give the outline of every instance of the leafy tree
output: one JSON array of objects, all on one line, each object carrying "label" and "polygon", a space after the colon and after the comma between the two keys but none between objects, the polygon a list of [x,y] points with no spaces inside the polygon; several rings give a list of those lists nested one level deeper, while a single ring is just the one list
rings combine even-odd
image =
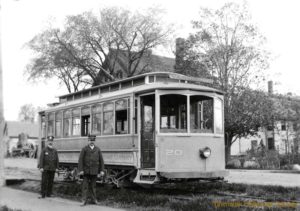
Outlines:
[{"label": "leafy tree", "polygon": [[122,8],[113,7],[109,8],[101,9],[98,16],[90,12],[72,16],[68,16],[62,29],[51,27],[35,37],[27,44],[29,48],[35,52],[35,56],[27,67],[26,71],[29,75],[29,79],[35,79],[57,77],[61,82],[65,84],[69,92],[73,91],[77,91],[81,88],[90,84],[97,85],[105,81],[112,81],[120,77],[129,77],[144,72],[148,64],[144,58],[151,55],[151,49],[163,44],[167,44],[169,36],[173,33],[172,25],[164,25],[161,20],[163,12],[158,8],[151,8],[142,12],[132,12]]},{"label": "leafy tree", "polygon": [[268,124],[269,116],[265,115],[270,109],[271,104],[267,95],[259,91],[252,91],[251,87],[255,87],[263,78],[263,70],[268,67],[268,63],[269,53],[264,50],[263,46],[265,39],[259,32],[256,26],[251,23],[251,18],[246,5],[239,5],[235,3],[228,3],[216,11],[204,8],[200,9],[200,16],[199,21],[193,21],[193,26],[197,32],[189,36],[185,43],[181,47],[179,52],[182,57],[181,59],[177,59],[175,68],[177,72],[197,76],[211,77],[214,82],[214,86],[224,91],[225,97],[224,108],[225,106],[225,142],[227,159],[230,154],[230,147],[235,140],[240,137],[254,134],[261,125]]},{"label": "leafy tree", "polygon": [[19,113],[19,120],[25,122],[29,122],[33,123],[35,120],[35,119],[37,112],[36,108],[31,104],[26,104],[22,106],[21,107]]}]

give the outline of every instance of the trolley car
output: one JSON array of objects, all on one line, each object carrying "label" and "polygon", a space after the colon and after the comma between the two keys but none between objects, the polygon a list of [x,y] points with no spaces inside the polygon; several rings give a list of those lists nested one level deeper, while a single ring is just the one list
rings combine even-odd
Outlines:
[{"label": "trolley car", "polygon": [[197,79],[174,73],[160,72],[153,72],[97,86],[77,92],[59,96],[59,103],[55,103],[47,109],[39,113],[40,137],[41,142],[40,146],[44,145],[45,138],[50,135],[55,136],[54,145],[58,150],[60,170],[64,171],[65,178],[77,179],[77,168],[80,149],[87,144],[87,138],[88,134],[96,135],[96,145],[100,147],[104,158],[106,173],[106,180],[118,185],[120,181],[125,180],[142,184],[150,184],[174,181],[182,181],[204,179],[212,180],[223,178],[228,173],[225,169],[224,122],[223,95],[221,91],[202,85],[205,79]]}]

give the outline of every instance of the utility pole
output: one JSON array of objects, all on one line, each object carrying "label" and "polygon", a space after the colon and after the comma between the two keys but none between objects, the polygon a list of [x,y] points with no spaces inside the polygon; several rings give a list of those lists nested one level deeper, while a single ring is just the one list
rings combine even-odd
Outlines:
[{"label": "utility pole", "polygon": [[5,125],[4,118],[3,99],[3,86],[2,61],[2,45],[1,41],[2,35],[2,28],[1,24],[2,18],[2,13],[1,0],[0,1],[0,187],[4,186],[5,182],[4,173],[4,123]]}]

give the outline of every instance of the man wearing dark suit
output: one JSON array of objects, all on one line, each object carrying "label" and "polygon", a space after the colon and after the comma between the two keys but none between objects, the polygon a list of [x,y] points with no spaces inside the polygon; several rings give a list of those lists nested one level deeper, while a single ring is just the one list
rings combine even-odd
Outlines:
[{"label": "man wearing dark suit", "polygon": [[41,190],[41,195],[39,198],[51,197],[53,184],[54,176],[56,171],[58,171],[58,166],[59,160],[58,156],[57,151],[53,146],[53,142],[54,138],[53,136],[48,136],[47,139],[47,146],[41,151],[39,163],[39,168],[42,173]]},{"label": "man wearing dark suit", "polygon": [[81,206],[85,206],[87,203],[88,197],[88,193],[90,190],[92,202],[93,204],[97,204],[98,203],[96,199],[96,183],[97,177],[103,176],[104,174],[104,163],[101,151],[94,143],[96,138],[97,137],[93,135],[89,135],[88,138],[88,145],[82,148],[79,159],[79,165],[78,167],[80,176],[81,175],[83,175],[82,194],[83,202]]}]

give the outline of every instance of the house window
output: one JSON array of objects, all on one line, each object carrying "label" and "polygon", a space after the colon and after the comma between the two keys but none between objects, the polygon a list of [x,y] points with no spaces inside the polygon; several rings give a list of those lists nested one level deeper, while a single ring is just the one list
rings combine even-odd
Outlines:
[{"label": "house window", "polygon": [[183,95],[180,95],[171,94],[167,95],[162,95],[160,98],[160,112],[161,110],[160,124],[161,132],[173,132],[178,133],[183,132],[187,132],[187,96]]},{"label": "house window", "polygon": [[294,122],[293,125],[293,130],[295,131],[299,130],[298,129],[297,125],[298,127],[297,123]]},{"label": "house window", "polygon": [[270,150],[274,150],[275,149],[275,145],[274,140],[273,138],[268,138],[268,149]]},{"label": "house window", "polygon": [[252,140],[251,143],[251,148],[252,150],[256,150],[258,146],[258,144],[257,140]]},{"label": "house window", "polygon": [[281,130],[284,131],[286,130],[286,123],[284,122],[282,123],[281,124]]},{"label": "house window", "polygon": [[102,107],[99,103],[98,105],[94,105],[92,108],[92,134],[99,135],[101,134],[101,121]]},{"label": "house window", "polygon": [[111,102],[103,104],[103,134],[108,135],[109,135],[113,134],[114,128],[114,103]]},{"label": "house window", "polygon": [[274,127],[273,125],[268,125],[267,128],[268,131],[273,131]]},{"label": "house window", "polygon": [[127,99],[123,99],[115,102],[115,114],[116,118],[115,133],[118,134],[128,134],[129,129],[128,118],[129,120],[128,116],[129,112],[128,107],[128,101]]},{"label": "house window", "polygon": [[55,118],[55,137],[61,137],[62,135],[62,114],[61,112],[57,112]]},{"label": "house window", "polygon": [[67,137],[71,135],[72,126],[71,122],[72,120],[71,116],[71,112],[72,111],[68,110],[64,112],[63,127],[63,133],[64,137]]},{"label": "house window", "polygon": [[49,136],[53,136],[54,134],[54,113],[49,113],[48,116],[48,128],[47,135]]},{"label": "house window", "polygon": [[72,135],[75,136],[79,136],[80,134],[80,109],[74,109],[72,112]]},{"label": "house window", "polygon": [[[191,132],[194,133],[212,133],[213,131],[213,98],[204,96],[191,96],[190,99],[190,122]],[[222,122],[222,113],[221,108],[222,106],[220,100],[219,100],[217,104],[217,107],[215,107],[216,112],[218,112],[218,116],[217,114],[219,124],[218,125],[218,130],[220,133],[223,129]]]}]

